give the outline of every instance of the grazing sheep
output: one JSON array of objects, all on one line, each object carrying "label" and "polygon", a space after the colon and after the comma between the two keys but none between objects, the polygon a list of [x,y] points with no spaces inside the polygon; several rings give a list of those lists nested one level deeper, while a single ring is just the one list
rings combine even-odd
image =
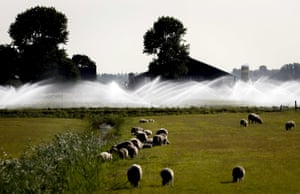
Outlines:
[{"label": "grazing sheep", "polygon": [[243,181],[245,174],[245,169],[241,166],[237,166],[233,168],[232,173],[233,178],[233,182]]},{"label": "grazing sheep", "polygon": [[143,149],[146,148],[152,148],[153,144],[152,146],[152,143],[147,143],[143,144]]},{"label": "grazing sheep", "polygon": [[254,124],[252,123],[257,123],[262,124],[263,122],[263,121],[259,115],[254,113],[250,113],[248,116],[249,124],[251,123]]},{"label": "grazing sheep", "polygon": [[134,135],[138,132],[141,131],[145,130],[144,129],[140,127],[132,127],[131,130],[131,134]]},{"label": "grazing sheep", "polygon": [[148,122],[152,123],[156,121],[153,119],[148,119]]},{"label": "grazing sheep", "polygon": [[137,139],[138,139],[143,143],[147,141],[147,137],[148,138],[146,133],[142,131],[138,131],[135,135]]},{"label": "grazing sheep", "polygon": [[168,130],[164,128],[159,129],[156,133],[156,135],[158,135],[163,134],[168,135]]},{"label": "grazing sheep", "polygon": [[141,119],[140,118],[139,123],[148,123],[149,122],[148,119]]},{"label": "grazing sheep", "polygon": [[289,122],[288,120],[285,124],[285,127],[287,131],[293,129],[291,128],[295,128],[296,124],[295,121],[291,120]]},{"label": "grazing sheep", "polygon": [[143,148],[143,143],[137,138],[133,138],[130,140],[139,150]]},{"label": "grazing sheep", "polygon": [[127,177],[129,182],[130,182],[132,186],[136,187],[138,186],[140,181],[142,178],[142,170],[141,166],[137,164],[134,164],[130,166],[127,171]]},{"label": "grazing sheep", "polygon": [[128,155],[129,153],[130,158],[134,158],[139,152],[138,148],[136,146],[132,145],[131,145],[126,148],[128,151]]},{"label": "grazing sheep", "polygon": [[112,159],[112,154],[108,152],[101,152],[98,157],[99,157],[104,161],[111,161]]},{"label": "grazing sheep", "polygon": [[165,168],[161,170],[160,175],[162,179],[162,185],[164,186],[169,184],[170,182],[173,187],[174,182],[174,173],[172,169],[168,168]]},{"label": "grazing sheep", "polygon": [[146,129],[143,131],[147,134],[146,135],[150,136],[148,135],[152,135],[152,131],[148,129]]},{"label": "grazing sheep", "polygon": [[122,148],[118,150],[118,154],[121,159],[125,159],[129,157],[129,154],[127,149],[126,148]]},{"label": "grazing sheep", "polygon": [[153,136],[153,144],[154,146],[159,145],[169,144],[169,142],[167,136],[163,134],[159,134],[161,135],[157,135]]},{"label": "grazing sheep", "polygon": [[248,126],[248,122],[247,119],[241,119],[240,122],[240,126],[247,127]]},{"label": "grazing sheep", "polygon": [[116,145],[116,146],[118,150],[122,148],[127,148],[129,146],[134,146],[134,144],[130,141],[125,141],[123,142],[122,142]]}]

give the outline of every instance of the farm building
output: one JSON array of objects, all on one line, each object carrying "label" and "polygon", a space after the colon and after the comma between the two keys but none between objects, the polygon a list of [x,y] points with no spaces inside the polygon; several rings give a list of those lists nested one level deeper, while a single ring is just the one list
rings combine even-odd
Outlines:
[{"label": "farm building", "polygon": [[[188,69],[188,71],[185,75],[178,78],[178,80],[193,80],[198,81],[211,80],[224,76],[233,76],[233,75],[220,69],[213,66],[189,57],[186,65]],[[130,87],[134,87],[135,85],[152,79],[151,75],[147,72],[145,72],[140,74],[136,75],[131,74],[129,77],[129,85]]]}]

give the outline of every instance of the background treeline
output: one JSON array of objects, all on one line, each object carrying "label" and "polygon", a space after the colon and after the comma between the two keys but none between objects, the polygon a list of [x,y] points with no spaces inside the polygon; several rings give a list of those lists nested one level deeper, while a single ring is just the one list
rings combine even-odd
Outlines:
[{"label": "background treeline", "polygon": [[86,118],[90,118],[96,116],[101,116],[105,118],[108,114],[110,116],[117,115],[121,117],[124,116],[138,116],[161,115],[198,114],[206,114],[228,112],[234,113],[253,112],[272,112],[287,111],[291,111],[295,110],[294,108],[284,107],[247,107],[219,106],[215,106],[211,107],[207,106],[208,107],[199,107],[177,108],[104,108],[64,108],[42,109],[17,109],[13,110],[5,109],[0,110],[0,117],[37,117],[60,118],[79,118],[81,119]]},{"label": "background treeline", "polygon": [[28,82],[34,82],[46,79],[53,79],[57,81],[70,81],[77,80],[81,78],[86,79],[96,79],[96,64],[87,55],[75,54],[70,59],[67,55],[66,50],[62,47],[68,42],[67,19],[64,14],[57,11],[52,7],[43,7],[37,6],[17,15],[16,19],[10,26],[8,32],[12,40],[11,44],[6,44],[0,45],[0,84],[9,84],[16,85]]}]

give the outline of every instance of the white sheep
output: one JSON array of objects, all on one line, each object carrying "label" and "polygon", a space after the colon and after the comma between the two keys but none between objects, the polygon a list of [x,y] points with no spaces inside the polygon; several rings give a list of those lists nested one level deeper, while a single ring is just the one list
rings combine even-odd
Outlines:
[{"label": "white sheep", "polygon": [[169,184],[170,182],[172,187],[174,184],[174,173],[172,169],[168,168],[163,168],[160,173],[160,175],[162,179],[162,185],[164,186]]},{"label": "white sheep", "polygon": [[131,184],[132,186],[137,187],[142,178],[142,170],[141,166],[137,164],[134,164],[130,166],[127,171],[127,176],[128,180]]},{"label": "white sheep", "polygon": [[237,166],[233,168],[232,172],[233,182],[243,181],[245,174],[245,169],[241,166]]},{"label": "white sheep", "polygon": [[285,124],[285,127],[287,131],[293,129],[291,128],[295,128],[296,124],[295,121],[291,120],[289,122],[288,120]]},{"label": "white sheep", "polygon": [[163,134],[168,135],[168,130],[164,128],[159,128],[161,129],[157,130],[156,134],[158,135]]},{"label": "white sheep", "polygon": [[99,158],[100,156],[102,160],[105,161],[111,161],[112,159],[112,154],[108,152],[102,152],[99,154]]}]

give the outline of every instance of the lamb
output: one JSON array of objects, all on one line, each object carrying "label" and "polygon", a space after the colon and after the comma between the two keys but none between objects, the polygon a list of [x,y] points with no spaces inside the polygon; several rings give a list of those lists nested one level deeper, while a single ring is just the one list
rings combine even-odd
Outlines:
[{"label": "lamb", "polygon": [[248,126],[248,122],[247,119],[241,119],[240,122],[240,126],[247,127]]},{"label": "lamb", "polygon": [[263,121],[259,115],[254,113],[250,113],[248,116],[249,123],[257,123],[262,124],[263,122]]},{"label": "lamb", "polygon": [[158,135],[163,134],[168,135],[168,130],[164,128],[159,129],[156,133],[156,135]]},{"label": "lamb", "polygon": [[241,166],[237,166],[233,168],[232,173],[233,178],[233,182],[243,181],[245,174],[245,169]]},{"label": "lamb", "polygon": [[163,168],[160,173],[160,175],[162,179],[162,185],[164,186],[169,184],[170,182],[172,187],[174,183],[174,173],[172,169],[168,168]]},{"label": "lamb", "polygon": [[127,177],[129,182],[130,182],[132,186],[136,187],[138,186],[140,181],[142,178],[142,170],[141,166],[137,164],[134,164],[130,166],[127,171]]},{"label": "lamb", "polygon": [[296,124],[295,121],[291,120],[289,122],[288,120],[285,124],[285,127],[287,131],[293,129],[291,128],[295,128]]},{"label": "lamb", "polygon": [[99,157],[104,161],[111,161],[112,159],[112,154],[108,152],[101,152],[98,157]]}]

